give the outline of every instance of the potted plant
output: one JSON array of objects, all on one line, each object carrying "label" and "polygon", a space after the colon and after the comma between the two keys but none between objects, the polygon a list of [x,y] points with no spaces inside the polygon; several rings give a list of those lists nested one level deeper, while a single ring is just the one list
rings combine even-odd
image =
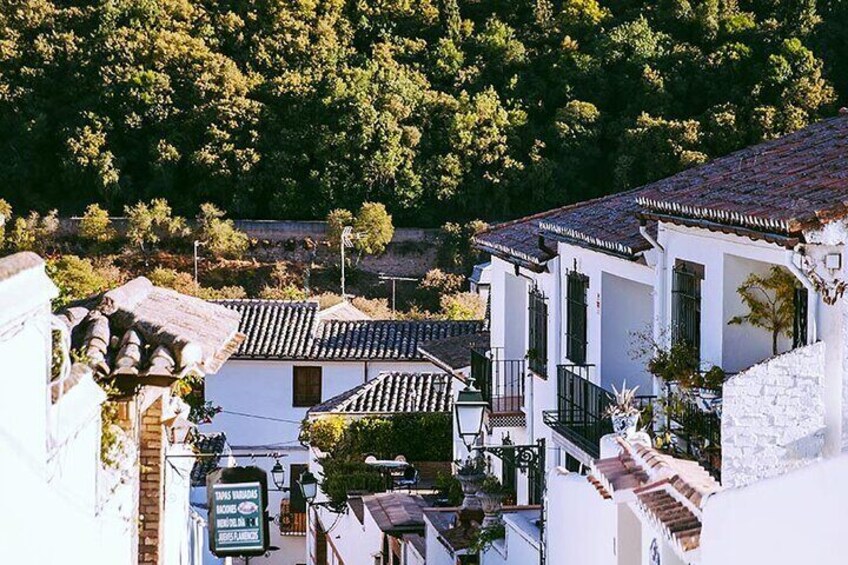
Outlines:
[{"label": "potted plant", "polygon": [[719,366],[712,366],[709,370],[702,373],[698,372],[696,377],[694,377],[689,387],[693,394],[699,399],[705,403],[710,404],[721,395],[721,389],[726,378],[726,373]]},{"label": "potted plant", "polygon": [[501,523],[502,519],[501,517],[502,501],[505,494],[503,484],[493,475],[487,475],[483,481],[477,496],[481,503],[482,509],[484,513],[484,519],[481,527],[485,528],[496,525]]},{"label": "potted plant", "polygon": [[611,418],[614,432],[624,437],[629,437],[636,433],[638,427],[640,412],[636,405],[635,396],[638,386],[628,390],[625,382],[620,390],[617,390],[613,384],[613,395],[612,399],[613,403],[607,408],[606,415]]},{"label": "potted plant", "polygon": [[795,313],[794,297],[797,280],[789,271],[777,266],[773,266],[767,275],[755,273],[750,274],[737,291],[744,305],[748,307],[748,313],[731,318],[727,324],[736,325],[747,324],[767,331],[771,334],[772,348],[772,354],[777,355],[779,351],[779,341],[782,336],[788,338],[792,337],[793,325]]},{"label": "potted plant", "polygon": [[466,510],[481,510],[481,502],[477,495],[486,476],[483,465],[482,459],[469,456],[464,463],[456,462],[459,466],[456,477],[461,484],[464,497],[462,502],[461,509]]}]

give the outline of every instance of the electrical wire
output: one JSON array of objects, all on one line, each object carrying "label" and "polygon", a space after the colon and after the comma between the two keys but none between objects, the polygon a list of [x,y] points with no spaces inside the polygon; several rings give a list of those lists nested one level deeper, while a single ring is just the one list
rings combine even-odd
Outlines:
[{"label": "electrical wire", "polygon": [[264,420],[286,423],[294,424],[298,425],[302,424],[302,420],[292,420],[272,417],[270,416],[260,415],[234,411],[222,410],[220,413],[243,417]]}]

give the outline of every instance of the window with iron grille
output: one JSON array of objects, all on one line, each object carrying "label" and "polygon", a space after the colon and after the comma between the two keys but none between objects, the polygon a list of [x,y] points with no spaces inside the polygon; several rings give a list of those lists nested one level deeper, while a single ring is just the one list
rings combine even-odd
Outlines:
[{"label": "window with iron grille", "polygon": [[587,276],[572,270],[568,275],[567,282],[567,334],[566,355],[573,364],[584,364],[586,360],[587,340],[587,309],[589,280]]},{"label": "window with iron grille", "polygon": [[672,279],[672,338],[674,342],[685,342],[693,348],[697,356],[699,356],[701,315],[701,284],[704,277],[704,269],[702,265],[678,260],[673,270]]},{"label": "window with iron grille", "polygon": [[293,407],[311,407],[321,403],[322,387],[322,371],[321,367],[311,366],[293,366]]},{"label": "window with iron grille", "polygon": [[542,377],[546,377],[547,357],[547,326],[548,312],[547,299],[535,285],[531,290],[529,296],[529,339],[528,362],[529,368],[535,373]]},{"label": "window with iron grille", "polygon": [[808,292],[806,288],[802,287],[796,287],[794,295],[793,345],[793,348],[801,347],[807,344],[807,328],[808,306]]}]

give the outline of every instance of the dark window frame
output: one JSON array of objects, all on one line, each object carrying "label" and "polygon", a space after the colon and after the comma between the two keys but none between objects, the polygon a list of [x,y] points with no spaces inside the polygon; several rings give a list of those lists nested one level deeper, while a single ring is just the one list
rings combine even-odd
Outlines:
[{"label": "dark window frame", "polygon": [[[303,365],[297,365],[293,367],[292,382],[292,407],[304,407],[308,408],[321,403],[322,397],[323,371],[321,366]],[[310,383],[304,382],[305,379],[315,377],[317,372],[317,380]]]},{"label": "dark window frame", "polygon": [[528,309],[529,313],[528,334],[528,365],[531,371],[544,378],[547,376],[548,346],[548,311],[547,296],[534,284],[528,293]]},{"label": "dark window frame", "polygon": [[694,349],[697,358],[700,358],[701,332],[702,295],[701,291],[704,280],[704,266],[694,263],[677,259],[672,270],[672,308],[671,331],[673,343],[684,342],[688,344]]},{"label": "dark window frame", "polygon": [[800,286],[795,288],[793,304],[794,308],[793,325],[793,349],[807,345],[808,337],[808,320],[809,294],[807,288]]},{"label": "dark window frame", "polygon": [[566,316],[567,321],[566,332],[566,355],[571,363],[581,365],[586,363],[588,340],[588,301],[589,277],[573,269],[568,274],[566,300],[567,309]]}]

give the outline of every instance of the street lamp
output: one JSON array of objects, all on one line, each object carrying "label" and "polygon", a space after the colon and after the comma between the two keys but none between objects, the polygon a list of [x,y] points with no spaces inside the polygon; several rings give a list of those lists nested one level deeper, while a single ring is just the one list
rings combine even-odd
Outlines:
[{"label": "street lamp", "polygon": [[315,476],[309,471],[304,471],[301,475],[298,483],[304,498],[311,504],[313,502],[317,495],[318,482]]},{"label": "street lamp", "polygon": [[276,460],[271,470],[272,480],[277,489],[281,491],[285,490],[285,471],[282,465],[279,460]]},{"label": "street lamp", "polygon": [[432,384],[435,394],[441,396],[446,392],[448,381],[451,377],[448,375],[435,375],[434,379]]},{"label": "street lamp", "polygon": [[462,391],[459,392],[457,399],[454,404],[458,433],[463,442],[470,451],[481,434],[485,410],[488,404],[483,398],[482,393],[473,386],[473,380],[471,380]]}]

